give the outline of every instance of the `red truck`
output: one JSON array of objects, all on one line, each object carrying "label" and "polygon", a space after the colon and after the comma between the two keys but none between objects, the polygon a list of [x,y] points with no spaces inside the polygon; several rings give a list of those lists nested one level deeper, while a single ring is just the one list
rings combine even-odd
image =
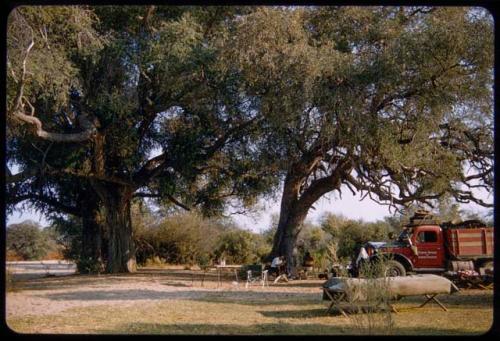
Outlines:
[{"label": "red truck", "polygon": [[455,273],[461,270],[471,270],[479,272],[488,271],[493,272],[493,227],[487,227],[480,220],[470,220],[458,224],[446,223],[440,223],[425,211],[417,211],[395,241],[389,242],[368,242],[364,247],[366,252],[363,257],[371,260],[378,259],[383,255],[388,257],[387,276],[405,276],[408,272],[425,273]]}]

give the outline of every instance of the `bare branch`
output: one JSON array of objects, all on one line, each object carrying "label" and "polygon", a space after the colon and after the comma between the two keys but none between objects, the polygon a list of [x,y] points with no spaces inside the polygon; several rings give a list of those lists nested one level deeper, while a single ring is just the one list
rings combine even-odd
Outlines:
[{"label": "bare branch", "polygon": [[54,133],[45,131],[42,126],[42,123],[37,117],[33,116],[34,111],[32,109],[32,115],[27,115],[20,111],[13,112],[13,115],[24,122],[32,124],[36,127],[36,132],[37,136],[43,139],[54,142],[82,142],[90,140],[96,134],[97,130],[93,124],[89,121],[88,117],[84,114],[79,115],[78,118],[81,127],[85,129],[85,130],[79,133]]}]

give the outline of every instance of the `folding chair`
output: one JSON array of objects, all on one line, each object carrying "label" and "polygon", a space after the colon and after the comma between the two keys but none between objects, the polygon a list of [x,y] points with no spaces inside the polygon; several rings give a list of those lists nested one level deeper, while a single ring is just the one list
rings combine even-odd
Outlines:
[{"label": "folding chair", "polygon": [[269,286],[268,281],[268,270],[263,270],[260,277],[254,277],[252,274],[252,270],[248,270],[247,273],[247,280],[245,286],[245,288],[248,288],[249,285],[258,281],[261,282],[262,286],[262,287],[267,286]]}]

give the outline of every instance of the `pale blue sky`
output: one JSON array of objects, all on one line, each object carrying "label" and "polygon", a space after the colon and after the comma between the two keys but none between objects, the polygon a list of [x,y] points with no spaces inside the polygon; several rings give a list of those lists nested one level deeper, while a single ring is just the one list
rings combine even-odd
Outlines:
[{"label": "pale blue sky", "polygon": [[[341,200],[336,192],[319,200],[309,212],[307,219],[317,223],[322,216],[327,213],[341,214],[349,218],[356,219],[362,219],[365,221],[373,221],[381,219],[385,216],[394,214],[394,210],[389,212],[388,206],[380,205],[367,198],[360,202],[361,196],[353,196],[349,190],[343,192]],[[272,214],[279,214],[279,201],[261,201],[260,205],[262,208],[259,213],[251,214],[237,214],[231,215],[239,226],[245,229],[259,232],[270,227]],[[7,216],[7,224],[17,223],[29,219],[39,222],[43,226],[48,224],[43,216],[33,211],[18,211],[13,214]],[[466,209],[483,214],[488,210],[476,204],[469,204],[467,205],[461,205],[461,209]],[[481,193],[480,197],[487,202],[493,202],[492,197],[488,197],[485,193]]]}]

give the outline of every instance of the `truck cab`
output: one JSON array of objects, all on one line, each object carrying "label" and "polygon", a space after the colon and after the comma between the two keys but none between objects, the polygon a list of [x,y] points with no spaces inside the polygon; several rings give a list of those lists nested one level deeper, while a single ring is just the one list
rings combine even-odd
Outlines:
[{"label": "truck cab", "polygon": [[368,254],[376,255],[385,254],[391,254],[393,258],[405,267],[406,271],[425,272],[429,272],[444,271],[446,266],[446,261],[444,245],[444,238],[442,228],[438,225],[422,225],[418,226],[405,228],[394,243],[388,243],[380,245],[377,249],[368,252]]}]

